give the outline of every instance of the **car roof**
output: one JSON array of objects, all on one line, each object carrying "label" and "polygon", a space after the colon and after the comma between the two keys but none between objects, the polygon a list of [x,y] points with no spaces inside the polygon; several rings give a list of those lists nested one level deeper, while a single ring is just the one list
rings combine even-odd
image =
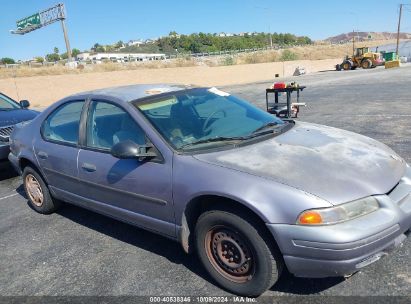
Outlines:
[{"label": "car roof", "polygon": [[134,101],[143,98],[157,95],[169,92],[173,92],[193,88],[193,87],[189,85],[169,84],[135,84],[137,85],[120,86],[101,89],[78,93],[69,97],[76,97],[88,95],[89,96],[97,96],[102,97],[115,98],[125,102]]}]

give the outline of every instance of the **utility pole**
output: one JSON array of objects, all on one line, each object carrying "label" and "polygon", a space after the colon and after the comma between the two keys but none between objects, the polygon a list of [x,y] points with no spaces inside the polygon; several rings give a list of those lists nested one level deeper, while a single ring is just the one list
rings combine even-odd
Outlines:
[{"label": "utility pole", "polygon": [[400,4],[399,16],[398,25],[397,36],[396,53],[398,57],[399,55],[399,45],[400,33],[400,29],[402,13],[403,4]]},{"label": "utility pole", "polygon": [[61,22],[64,36],[67,52],[68,58],[68,62],[71,62],[72,60],[72,56],[71,49],[69,41],[66,27],[64,19],[61,19]]},{"label": "utility pole", "polygon": [[353,52],[353,56],[355,56],[355,30],[353,30],[353,35],[352,33],[353,39],[352,43],[353,41],[353,48],[352,46]]},{"label": "utility pole", "polygon": [[269,24],[269,28],[270,42],[270,46],[272,50],[273,47],[273,43],[271,29],[270,25]]}]

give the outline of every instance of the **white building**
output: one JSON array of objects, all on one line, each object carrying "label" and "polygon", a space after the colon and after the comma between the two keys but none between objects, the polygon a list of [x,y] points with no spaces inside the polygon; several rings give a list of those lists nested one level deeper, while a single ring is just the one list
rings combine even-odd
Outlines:
[{"label": "white building", "polygon": [[165,54],[160,54],[154,53],[156,54],[134,53],[93,53],[95,54],[87,53],[82,53],[77,55],[77,61],[91,61],[95,63],[105,61],[120,62],[143,61],[158,60],[162,60],[166,58]]},{"label": "white building", "polygon": [[126,44],[129,46],[137,46],[144,45],[145,43],[144,41],[140,40],[131,40]]}]

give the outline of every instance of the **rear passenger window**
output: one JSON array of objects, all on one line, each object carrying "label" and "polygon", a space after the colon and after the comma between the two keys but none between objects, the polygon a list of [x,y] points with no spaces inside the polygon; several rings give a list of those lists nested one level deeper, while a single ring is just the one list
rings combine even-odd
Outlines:
[{"label": "rear passenger window", "polygon": [[77,144],[79,137],[79,131],[80,119],[84,101],[73,101],[65,104],[56,109],[46,120],[43,125],[42,132],[45,139],[64,143]]}]

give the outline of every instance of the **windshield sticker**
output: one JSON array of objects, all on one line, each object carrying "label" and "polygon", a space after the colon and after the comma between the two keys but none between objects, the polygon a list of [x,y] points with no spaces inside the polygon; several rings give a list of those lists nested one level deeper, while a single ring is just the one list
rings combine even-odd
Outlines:
[{"label": "windshield sticker", "polygon": [[220,90],[214,87],[209,89],[208,90],[208,91],[217,95],[225,97],[230,96],[230,94],[226,92]]},{"label": "windshield sticker", "polygon": [[138,106],[139,110],[140,109],[143,111],[151,110],[163,107],[172,105],[178,103],[177,99],[175,98],[170,98],[172,99],[161,100],[159,101],[141,105]]}]

